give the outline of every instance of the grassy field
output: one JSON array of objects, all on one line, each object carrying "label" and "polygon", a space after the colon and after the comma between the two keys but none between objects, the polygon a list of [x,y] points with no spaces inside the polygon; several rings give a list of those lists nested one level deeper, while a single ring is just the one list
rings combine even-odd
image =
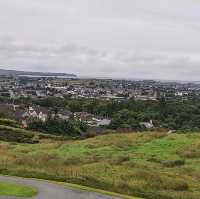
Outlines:
[{"label": "grassy field", "polygon": [[133,133],[127,134],[110,134],[78,141],[60,141],[44,140],[40,143],[36,144],[19,144],[3,142],[0,143],[0,173],[5,174],[39,178],[44,179],[73,183],[114,192],[150,199],[200,199],[200,134],[173,134],[150,132],[137,134]]},{"label": "grassy field", "polygon": [[36,195],[37,193],[38,192],[34,189],[30,187],[21,185],[13,184],[11,184],[0,182],[0,196],[7,196],[24,197],[32,197]]}]

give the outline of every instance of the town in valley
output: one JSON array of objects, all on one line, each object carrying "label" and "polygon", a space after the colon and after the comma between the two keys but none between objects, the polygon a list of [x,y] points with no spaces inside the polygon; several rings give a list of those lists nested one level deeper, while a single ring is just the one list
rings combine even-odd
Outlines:
[{"label": "town in valley", "polygon": [[[65,121],[73,120],[81,122],[87,125],[87,132],[95,131],[95,133],[105,132],[108,127],[112,127],[121,131],[132,131],[140,128],[145,129],[153,129],[157,124],[157,127],[162,127],[156,120],[160,120],[152,116],[137,118],[137,124],[130,123],[117,126],[111,123],[117,123],[116,119],[113,112],[98,110],[94,110],[95,107],[89,107],[88,103],[95,106],[94,102],[98,102],[97,108],[101,103],[106,105],[113,104],[121,104],[133,101],[136,103],[158,103],[163,100],[168,104],[182,103],[200,98],[200,84],[197,82],[180,82],[148,80],[122,80],[112,79],[80,78],[75,75],[71,76],[48,75],[42,74],[33,75],[25,72],[23,74],[19,73],[2,74],[0,77],[0,114],[9,118],[18,121],[23,128],[28,128],[30,121],[36,121],[45,122],[50,118],[55,118]],[[173,125],[167,128],[172,131]],[[122,111],[120,108],[115,111]],[[69,106],[66,102],[70,101]],[[58,102],[62,102],[57,104],[54,102]],[[36,128],[35,130],[42,130]]]}]

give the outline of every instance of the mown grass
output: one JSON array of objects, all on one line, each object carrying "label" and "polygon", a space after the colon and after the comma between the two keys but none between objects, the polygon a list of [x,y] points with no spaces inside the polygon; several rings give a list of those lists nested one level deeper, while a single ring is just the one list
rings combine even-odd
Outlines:
[{"label": "mown grass", "polygon": [[32,188],[28,186],[13,184],[0,182],[0,196],[7,196],[24,197],[32,197],[36,195],[37,193],[36,189]]},{"label": "mown grass", "polygon": [[0,144],[0,173],[27,177],[31,177],[73,183],[123,194],[150,199],[200,199],[200,154],[199,150],[200,140],[200,136],[198,133],[188,134],[173,134],[150,132],[137,134],[133,133],[127,134],[110,134],[84,140],[74,141],[62,141],[44,140],[37,144],[17,144],[2,142]]}]

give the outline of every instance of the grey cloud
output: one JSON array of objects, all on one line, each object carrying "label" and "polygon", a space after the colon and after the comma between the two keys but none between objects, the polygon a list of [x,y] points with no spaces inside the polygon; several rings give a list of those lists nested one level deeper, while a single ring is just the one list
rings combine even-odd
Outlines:
[{"label": "grey cloud", "polygon": [[20,66],[20,69],[26,70],[53,71],[55,67],[57,72],[58,71],[72,72],[85,75],[104,76],[110,77],[111,76],[126,78],[165,78],[171,79],[176,77],[180,79],[188,78],[187,73],[189,71],[200,72],[198,68],[198,64],[200,61],[195,63],[190,56],[182,55],[175,55],[168,52],[164,52],[134,51],[127,50],[111,51],[99,50],[70,43],[65,45],[37,45],[21,44],[11,39],[8,43],[4,39],[0,39],[0,43],[5,45],[0,45],[0,66],[15,66],[12,68],[16,69],[16,66]]},{"label": "grey cloud", "polygon": [[99,76],[131,78],[184,79],[190,80],[194,79],[199,80],[200,71],[199,67],[200,61],[200,42],[199,38],[200,28],[198,22],[200,18],[200,1],[176,0],[165,0],[167,1],[153,0],[150,1],[142,0],[46,0],[0,0],[0,66],[5,67],[9,67],[15,69],[48,71],[73,72],[81,75],[90,76]]}]

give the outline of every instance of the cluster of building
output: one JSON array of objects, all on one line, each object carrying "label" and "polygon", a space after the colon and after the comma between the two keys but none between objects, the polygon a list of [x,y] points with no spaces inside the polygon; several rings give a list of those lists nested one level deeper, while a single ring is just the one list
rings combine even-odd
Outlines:
[{"label": "cluster of building", "polygon": [[44,98],[49,96],[60,97],[66,97],[74,99],[81,98],[89,99],[112,100],[125,100],[130,98],[134,98],[136,100],[150,100],[154,101],[159,99],[159,98],[163,97],[169,100],[176,98],[181,98],[186,100],[192,96],[200,96],[200,85],[197,83],[168,82],[152,81],[143,80],[143,81],[118,80],[100,79],[77,79],[73,80],[59,79],[44,78],[8,77],[0,77],[0,96],[3,96],[13,98],[25,97],[38,98]]},{"label": "cluster of building", "polygon": [[0,116],[5,116],[8,118],[14,119],[21,123],[22,127],[25,128],[27,127],[29,121],[33,119],[39,120],[43,122],[45,122],[48,118],[49,117],[53,118],[54,117],[58,117],[58,118],[63,120],[68,121],[73,118],[73,119],[81,121],[86,123],[91,127],[96,127],[107,126],[111,123],[111,119],[90,114],[86,112],[76,112],[72,113],[71,111],[63,109],[59,110],[56,114],[52,111],[45,107],[37,106],[32,106],[26,107],[23,105],[18,105],[2,103],[0,105]]},{"label": "cluster of building", "polygon": [[132,82],[128,81],[112,80],[68,80],[54,80],[47,78],[27,78],[23,77],[19,78],[13,78],[5,77],[0,79],[0,96],[9,97],[14,99],[22,97],[27,98],[25,97],[38,98],[44,98],[50,96],[59,97],[63,98],[64,97],[69,97],[73,99],[82,98],[89,99],[112,100],[125,100],[133,97],[137,100],[157,100],[159,96],[157,89],[156,89],[149,85],[141,86],[139,87]]}]

